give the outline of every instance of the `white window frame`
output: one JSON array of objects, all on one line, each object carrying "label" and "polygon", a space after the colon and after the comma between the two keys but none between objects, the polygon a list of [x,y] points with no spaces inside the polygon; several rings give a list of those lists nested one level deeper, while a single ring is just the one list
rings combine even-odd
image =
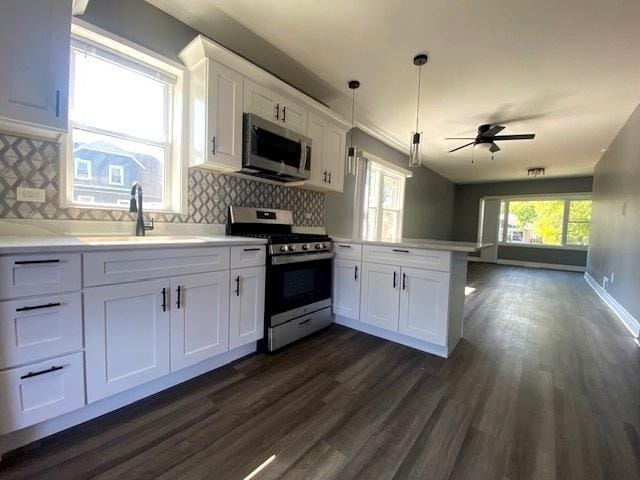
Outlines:
[{"label": "white window frame", "polygon": [[[502,221],[502,238],[498,238],[498,246],[529,248],[556,249],[569,250],[588,250],[588,245],[567,244],[567,229],[569,221],[569,210],[570,202],[576,200],[592,200],[592,195],[589,193],[580,193],[578,194],[559,194],[537,195],[513,196],[484,197],[487,198],[496,198],[501,200],[501,202],[506,202],[504,214]],[[561,245],[539,244],[531,244],[505,241],[508,231],[509,202],[514,201],[564,201],[564,210],[562,228],[561,241]],[[575,224],[580,222],[571,222]]]},{"label": "white window frame", "polygon": [[[74,179],[83,180],[91,180],[92,178],[92,165],[91,161],[85,159],[81,159],[79,158],[77,159],[71,159],[74,163]],[[78,174],[78,166],[81,164],[87,165],[87,177],[79,177]]]},{"label": "white window frame", "polygon": [[[109,164],[108,167],[108,183],[111,185],[123,186],[124,184],[124,167],[120,165],[115,165]],[[112,172],[116,171],[117,169],[119,172],[121,182],[114,182],[112,179]]]},{"label": "white window frame", "polygon": [[[71,26],[72,38],[76,38],[83,42],[94,44],[99,48],[106,49],[131,61],[138,62],[148,68],[156,69],[174,77],[175,83],[168,107],[172,113],[169,117],[173,122],[168,126],[172,141],[168,147],[164,178],[164,209],[145,208],[150,212],[161,212],[186,214],[188,207],[187,195],[188,191],[188,163],[186,159],[186,112],[183,107],[186,99],[186,68],[179,63],[121,37],[74,17]],[[60,207],[71,207],[114,210],[125,210],[129,207],[112,205],[102,206],[98,204],[89,206],[80,204],[73,201],[74,168],[70,168],[73,157],[72,135],[68,133],[62,140],[60,154],[61,186]],[[73,127],[71,121],[68,128],[70,133]],[[118,137],[125,138],[119,133]],[[69,80],[73,83],[73,77]]]},{"label": "white window frame", "polygon": [[[366,228],[369,208],[368,201],[367,180],[370,170],[375,170],[379,172],[380,178],[378,182],[378,204],[376,207],[376,229],[374,241],[381,241],[382,235],[382,224],[384,211],[389,210],[397,212],[398,219],[396,236],[393,241],[399,241],[402,239],[406,178],[411,176],[410,172],[389,162],[387,162],[379,158],[375,157],[367,160],[367,168],[360,169],[365,176],[363,197],[360,205],[361,215],[356,216],[360,218],[363,239],[367,239],[368,235]],[[399,208],[395,209],[387,209],[383,208],[383,200],[384,178],[386,176],[393,178],[398,181],[398,194]]]}]

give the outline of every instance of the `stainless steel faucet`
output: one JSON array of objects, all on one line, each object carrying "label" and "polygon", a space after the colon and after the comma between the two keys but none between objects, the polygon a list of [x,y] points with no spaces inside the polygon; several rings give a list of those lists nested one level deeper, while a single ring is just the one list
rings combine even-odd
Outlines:
[{"label": "stainless steel faucet", "polygon": [[143,216],[143,193],[141,185],[136,181],[134,181],[131,188],[130,208],[129,211],[133,213],[138,212],[136,223],[136,236],[145,236],[145,232],[154,229],[153,218],[152,218],[150,223],[145,223]]}]

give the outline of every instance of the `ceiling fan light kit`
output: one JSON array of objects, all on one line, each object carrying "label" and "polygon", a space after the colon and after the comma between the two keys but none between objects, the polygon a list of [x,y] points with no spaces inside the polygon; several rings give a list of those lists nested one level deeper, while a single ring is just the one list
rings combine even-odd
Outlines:
[{"label": "ceiling fan light kit", "polygon": [[347,149],[346,170],[346,174],[355,176],[357,169],[357,149],[354,145],[353,138],[354,133],[355,111],[355,90],[359,88],[360,82],[356,80],[352,80],[348,82],[348,86],[352,91],[352,112],[351,119],[350,142],[349,148]]},{"label": "ceiling fan light kit", "polygon": [[421,133],[419,129],[420,93],[421,93],[421,67],[427,63],[429,57],[425,54],[419,54],[414,57],[413,61],[414,65],[418,67],[418,82],[417,99],[416,122],[416,126],[415,131],[411,133],[411,137],[409,157],[409,167],[420,167],[422,162],[421,155]]}]

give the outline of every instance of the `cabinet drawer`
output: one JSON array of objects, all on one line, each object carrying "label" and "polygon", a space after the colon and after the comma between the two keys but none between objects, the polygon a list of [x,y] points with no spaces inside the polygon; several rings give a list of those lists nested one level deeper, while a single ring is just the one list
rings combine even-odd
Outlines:
[{"label": "cabinet drawer", "polygon": [[154,249],[144,250],[88,253],[84,255],[84,286],[94,286],[120,283],[196,273],[229,269],[230,247],[208,247],[204,248]]},{"label": "cabinet drawer", "polygon": [[15,255],[0,257],[0,299],[7,299],[26,296],[47,294],[68,291],[79,290],[81,285],[81,267],[80,254],[38,254],[34,255]]},{"label": "cabinet drawer", "polygon": [[237,246],[231,247],[231,268],[240,268],[258,266],[263,266],[266,262],[266,246],[255,245],[253,246],[247,245],[249,246]]},{"label": "cabinet drawer", "polygon": [[85,405],[84,386],[84,370],[82,352],[73,354],[31,365],[0,372],[0,434],[5,434],[49,419],[79,408]]},{"label": "cabinet drawer", "polygon": [[338,258],[360,261],[362,258],[362,245],[358,244],[341,242],[334,242],[333,247],[334,247],[335,255]]},{"label": "cabinet drawer", "polygon": [[82,322],[81,292],[67,294],[36,297],[0,303],[0,365],[0,369],[33,362],[82,349],[83,345],[82,335],[83,331]]},{"label": "cabinet drawer", "polygon": [[419,268],[446,272],[450,272],[451,257],[451,253],[447,251],[432,250],[398,247],[381,246],[365,245],[363,251],[363,261],[376,263]]}]

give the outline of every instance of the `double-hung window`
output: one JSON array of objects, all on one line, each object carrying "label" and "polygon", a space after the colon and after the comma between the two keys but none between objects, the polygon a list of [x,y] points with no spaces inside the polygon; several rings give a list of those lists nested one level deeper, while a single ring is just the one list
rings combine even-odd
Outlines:
[{"label": "double-hung window", "polygon": [[75,173],[66,175],[66,204],[76,206],[89,205],[93,208],[98,207],[121,209],[128,205],[131,183],[136,180],[142,185],[146,209],[161,211],[180,211],[182,194],[175,189],[181,187],[182,170],[179,166],[179,150],[181,130],[176,100],[181,94],[181,72],[167,63],[166,68],[156,59],[149,63],[145,62],[148,53],[138,52],[130,45],[121,45],[108,37],[103,44],[99,35],[93,34],[88,38],[75,34],[72,38],[71,57],[69,131],[67,142],[67,169]]},{"label": "double-hung window", "polygon": [[402,174],[399,170],[387,167],[375,161],[370,161],[366,173],[366,179],[364,195],[364,205],[362,219],[363,223],[362,227],[363,239],[375,241],[399,241],[402,236],[402,223],[404,203],[404,192],[406,175]]},{"label": "double-hung window", "polygon": [[510,198],[502,200],[500,214],[499,241],[508,245],[535,246],[568,247],[582,248],[588,246],[589,240],[591,212],[591,199],[587,196],[567,195],[558,196],[527,198]]}]

